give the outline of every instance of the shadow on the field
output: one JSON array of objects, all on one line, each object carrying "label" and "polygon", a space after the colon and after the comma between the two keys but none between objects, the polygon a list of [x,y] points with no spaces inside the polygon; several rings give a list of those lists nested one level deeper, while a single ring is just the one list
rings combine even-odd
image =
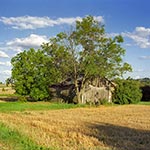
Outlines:
[{"label": "shadow on the field", "polygon": [[95,137],[96,138],[100,141],[102,141],[108,146],[113,148],[111,149],[118,150],[150,150],[150,131],[143,130],[139,130],[126,127],[118,126],[111,124],[100,123],[96,123],[94,124],[90,124],[89,127],[90,129],[94,129],[96,132],[91,132],[89,136]]},{"label": "shadow on the field", "polygon": [[7,97],[9,96],[0,96],[0,101],[10,102],[14,102],[18,100],[18,98],[13,96],[11,97],[12,96]]}]

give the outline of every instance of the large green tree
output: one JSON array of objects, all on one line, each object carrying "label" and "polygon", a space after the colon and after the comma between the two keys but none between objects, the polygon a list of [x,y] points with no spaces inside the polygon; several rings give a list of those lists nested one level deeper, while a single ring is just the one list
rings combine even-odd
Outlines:
[{"label": "large green tree", "polygon": [[[111,79],[116,77],[121,76],[127,71],[131,71],[131,67],[128,63],[124,63],[122,58],[125,54],[125,50],[120,46],[124,39],[120,35],[113,38],[111,38],[106,35],[104,26],[102,25],[91,16],[87,16],[80,21],[77,21],[74,29],[69,33],[60,33],[55,37],[50,39],[49,43],[42,44],[42,47],[44,51],[51,59],[53,63],[56,67],[59,73],[61,80],[65,79],[68,77],[72,77],[75,87],[78,103],[82,103],[81,94],[85,87],[87,81],[89,81],[95,78],[106,78]],[[82,78],[80,86],[78,83],[80,78]]]},{"label": "large green tree", "polygon": [[49,57],[44,54],[43,51],[39,50],[30,49],[30,50],[22,52],[13,57],[11,61],[13,67],[12,70],[12,77],[15,89],[18,94],[26,96],[26,95],[30,96],[33,100],[42,100],[49,97],[49,91],[48,86],[57,80],[57,69],[56,71],[54,67],[52,67],[51,59],[50,61]]}]

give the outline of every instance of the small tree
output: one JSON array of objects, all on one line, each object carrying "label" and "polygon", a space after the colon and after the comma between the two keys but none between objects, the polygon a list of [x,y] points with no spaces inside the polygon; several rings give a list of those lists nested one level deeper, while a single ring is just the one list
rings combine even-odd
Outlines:
[{"label": "small tree", "polygon": [[117,84],[115,90],[113,98],[113,100],[115,103],[124,104],[128,104],[137,103],[141,100],[142,96],[142,94],[140,88],[140,83],[137,81],[128,79],[126,80],[120,79],[119,79],[114,82]]}]

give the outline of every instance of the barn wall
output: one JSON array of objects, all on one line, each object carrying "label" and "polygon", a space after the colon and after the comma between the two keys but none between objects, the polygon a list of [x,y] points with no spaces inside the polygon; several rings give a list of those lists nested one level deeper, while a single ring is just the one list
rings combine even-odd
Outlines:
[{"label": "barn wall", "polygon": [[[88,103],[93,103],[93,104],[97,103],[101,102],[100,103],[104,100],[108,100],[108,102],[111,102],[112,100],[112,94],[113,88],[111,82],[110,82],[106,80],[100,80],[96,79],[96,80],[89,81],[85,84],[85,88],[83,91],[83,88],[80,97],[82,101],[83,104]],[[68,103],[77,102],[76,98],[75,88],[74,84],[72,84],[65,82],[67,83],[61,83],[56,85],[52,85],[50,88],[50,91],[53,99],[61,99],[61,101],[68,102]]]},{"label": "barn wall", "polygon": [[105,87],[95,87],[91,85],[89,85],[89,89],[84,91],[82,95],[81,94],[82,99],[82,103],[98,103],[103,100],[108,100],[108,102],[111,102],[112,95],[110,90]]}]

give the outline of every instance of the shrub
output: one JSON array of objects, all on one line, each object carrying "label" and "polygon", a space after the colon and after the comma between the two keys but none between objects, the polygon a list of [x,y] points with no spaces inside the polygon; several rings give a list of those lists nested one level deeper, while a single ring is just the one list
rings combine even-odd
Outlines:
[{"label": "shrub", "polygon": [[44,100],[45,99],[49,97],[49,92],[48,94],[47,90],[40,88],[42,89],[37,88],[33,88],[30,93],[30,95],[34,101]]},{"label": "shrub", "polygon": [[140,85],[138,81],[132,80],[130,79],[124,80],[119,79],[115,81],[117,85],[114,92],[113,98],[113,102],[120,104],[130,104],[137,103],[141,100],[142,96],[142,93],[140,89]]},{"label": "shrub", "polygon": [[2,88],[2,91],[5,92],[6,91],[5,88]]},{"label": "shrub", "polygon": [[19,102],[27,102],[27,98],[24,96],[19,96],[18,99]]}]

